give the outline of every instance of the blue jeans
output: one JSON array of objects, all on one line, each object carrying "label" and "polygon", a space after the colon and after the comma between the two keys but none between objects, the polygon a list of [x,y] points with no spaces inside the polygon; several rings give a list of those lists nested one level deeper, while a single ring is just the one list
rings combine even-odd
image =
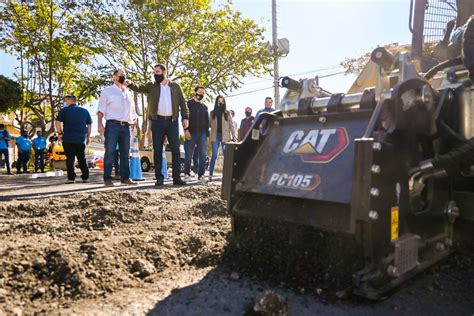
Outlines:
[{"label": "blue jeans", "polygon": [[[185,147],[185,174],[190,174],[191,162],[193,158],[195,149],[197,151],[198,159],[198,176],[200,177],[204,175],[205,171],[206,151],[207,147],[206,140],[206,133],[193,133],[190,140],[186,142]],[[196,149],[195,147],[196,143],[197,145]]]},{"label": "blue jeans", "polygon": [[9,152],[8,148],[2,148],[4,149],[0,149],[0,161],[2,157],[3,154],[5,158],[5,163],[7,171],[7,173],[11,173],[9,158]]},{"label": "blue jeans", "polygon": [[120,156],[120,150],[118,149],[116,149],[114,158],[114,162],[113,166],[115,171],[115,176],[118,176],[120,173],[120,164],[119,160]]},{"label": "blue jeans", "polygon": [[[198,167],[199,161],[198,154],[198,150],[194,150],[194,151],[192,159],[192,167],[189,168],[196,174],[198,173]],[[185,152],[186,152],[189,145],[187,144],[191,141],[188,140],[185,140],[184,142],[184,146]],[[196,149],[196,145],[194,148]]]},{"label": "blue jeans", "polygon": [[39,149],[41,150],[35,150],[35,172],[39,171],[37,170],[39,169],[43,172],[44,172],[45,166],[45,150],[43,149]]},{"label": "blue jeans", "polygon": [[28,150],[20,150],[19,153],[19,155],[17,163],[17,171],[18,173],[21,172],[21,168],[23,167],[23,171],[26,172],[27,172],[27,165],[30,158],[30,151]]},{"label": "blue jeans", "polygon": [[171,148],[172,158],[172,174],[173,180],[180,179],[180,148],[179,129],[178,120],[169,120],[158,116],[157,120],[151,120],[151,126],[152,134],[155,176],[157,181],[162,181],[164,178],[160,166],[162,166],[162,157],[164,140],[166,135]]},{"label": "blue jeans", "polygon": [[209,175],[212,176],[214,171],[215,163],[217,159],[219,148],[219,144],[220,146],[221,144],[223,152],[225,146],[223,142],[222,141],[222,135],[218,134],[216,138],[216,141],[211,143],[212,147],[212,154],[209,169]]},{"label": "blue jeans", "polygon": [[104,167],[104,181],[113,179],[111,175],[116,153],[117,144],[119,144],[120,156],[120,176],[122,180],[127,180],[130,176],[129,162],[130,146],[130,140],[131,134],[129,126],[123,126],[115,123],[107,122],[105,129],[105,144]]}]

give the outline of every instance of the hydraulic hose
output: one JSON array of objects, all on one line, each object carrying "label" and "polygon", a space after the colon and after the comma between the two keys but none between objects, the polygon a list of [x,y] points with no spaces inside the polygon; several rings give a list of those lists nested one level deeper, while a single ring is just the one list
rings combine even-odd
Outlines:
[{"label": "hydraulic hose", "polygon": [[474,138],[472,138],[464,143],[464,144],[457,148],[432,160],[432,163],[435,169],[444,169],[451,176],[457,173],[461,170],[474,164]]},{"label": "hydraulic hose", "polygon": [[463,61],[461,57],[455,57],[457,58],[450,59],[438,64],[430,69],[428,71],[424,76],[425,80],[430,80],[437,72],[443,69],[454,66],[463,64]]}]

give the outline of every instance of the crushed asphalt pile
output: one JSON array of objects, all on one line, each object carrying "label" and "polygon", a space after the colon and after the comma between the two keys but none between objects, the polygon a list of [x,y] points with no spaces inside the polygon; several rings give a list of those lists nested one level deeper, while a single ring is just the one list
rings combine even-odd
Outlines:
[{"label": "crushed asphalt pile", "polygon": [[22,308],[35,310],[44,305],[58,306],[77,299],[103,297],[122,288],[140,287],[145,283],[152,283],[158,279],[168,278],[178,271],[217,264],[230,232],[230,219],[219,196],[219,186],[207,186],[182,189],[170,189],[165,192],[157,190],[128,192],[117,191],[40,199],[27,202],[8,201],[0,206],[0,301],[0,309],[18,305]]},{"label": "crushed asphalt pile", "polygon": [[[156,314],[171,313],[170,308],[180,314],[193,311],[193,305],[185,305],[203,295],[201,309],[211,308],[207,301],[209,293],[237,302],[237,307],[228,302],[218,311],[252,315],[287,315],[292,308],[295,313],[295,295],[317,297],[325,302],[347,298],[351,281],[351,273],[360,269],[363,259],[353,239],[289,225],[283,226],[270,221],[236,218],[233,223],[236,230],[235,237],[231,232],[231,219],[226,209],[226,203],[220,197],[220,186],[207,185],[182,188],[150,189],[79,194],[26,201],[3,202],[0,207],[0,310],[10,314],[50,313],[83,304],[82,306],[105,302],[115,295],[126,297],[125,292],[164,287],[165,298],[170,291],[174,294],[156,309]],[[452,291],[440,290],[463,287],[467,292],[474,288],[474,278],[465,279],[465,275],[473,276],[474,250],[460,253],[426,272],[423,278],[431,283],[416,291],[432,296],[433,291],[443,294]],[[174,290],[182,286],[176,279],[186,274],[189,280],[208,273],[207,277],[193,288],[179,292]],[[397,308],[418,308],[415,301],[413,307],[409,304],[396,304]],[[243,293],[241,298],[235,298],[236,287]],[[279,289],[279,293],[265,291],[275,286]],[[464,303],[463,296],[452,294]],[[308,304],[304,301],[301,308],[307,308]],[[288,301],[287,297],[293,297],[293,302]],[[433,296],[433,302],[440,301]]]}]

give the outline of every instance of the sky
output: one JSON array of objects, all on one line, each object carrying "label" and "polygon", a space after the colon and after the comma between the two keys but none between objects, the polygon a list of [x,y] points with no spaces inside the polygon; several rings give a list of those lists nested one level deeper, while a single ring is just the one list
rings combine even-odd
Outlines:
[{"label": "sky", "polygon": [[[408,20],[410,0],[277,0],[278,23],[278,38],[288,38],[290,45],[290,53],[285,57],[280,59],[280,76],[288,75],[295,79],[326,75],[342,71],[342,68],[337,68],[340,62],[347,58],[357,57],[371,51],[379,45],[384,45],[396,42],[402,44],[411,43],[411,34],[408,28]],[[272,76],[268,74],[258,78],[252,77],[244,78],[244,84],[240,89],[227,92],[227,106],[236,112],[236,119],[239,123],[244,116],[244,108],[250,105],[255,113],[264,106],[265,96],[273,96]],[[244,17],[251,18],[266,29],[265,37],[271,42],[271,0],[233,0],[232,8],[241,12]],[[320,79],[320,86],[331,92],[346,92],[354,80],[356,76],[337,75]],[[16,59],[0,52],[0,74],[11,77],[17,63]],[[95,117],[96,105],[92,105],[89,110]],[[214,0],[217,7],[225,0]],[[285,89],[280,88],[280,96],[284,95]]]},{"label": "sky", "polygon": [[[346,58],[358,57],[371,51],[379,45],[384,45],[397,42],[401,44],[411,43],[411,34],[408,27],[410,0],[277,0],[278,26],[278,38],[288,38],[290,43],[290,53],[279,61],[279,68],[280,76],[288,75],[295,79],[308,78],[340,72],[343,68],[335,68],[327,70],[320,70],[337,66]],[[263,107],[265,96],[273,96],[272,80],[270,74],[262,78],[246,78],[244,86],[237,91],[230,92],[226,103],[237,112],[237,119],[242,119],[245,106],[251,106],[255,112]],[[258,21],[260,25],[267,29],[266,38],[271,39],[271,0],[234,0],[232,7],[237,10],[242,12],[244,16]],[[320,79],[320,85],[325,89],[331,92],[346,92],[356,77],[352,75],[337,75]],[[266,88],[270,88],[258,92],[243,94],[247,92]],[[282,97],[286,89],[280,88],[280,94]]]}]

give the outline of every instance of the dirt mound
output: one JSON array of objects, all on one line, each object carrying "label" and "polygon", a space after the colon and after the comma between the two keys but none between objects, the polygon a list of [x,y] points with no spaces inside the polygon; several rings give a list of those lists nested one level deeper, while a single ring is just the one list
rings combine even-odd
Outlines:
[{"label": "dirt mound", "polygon": [[8,202],[0,208],[0,237],[2,241],[0,248],[0,288],[7,290],[1,293],[0,308],[6,310],[10,307],[21,305],[27,311],[40,311],[42,307],[55,308],[75,299],[100,297],[125,288],[140,287],[143,283],[171,277],[178,271],[189,270],[202,266],[211,266],[219,263],[230,232],[230,219],[226,211],[224,202],[220,198],[220,187],[211,185],[207,186],[164,190],[145,190],[129,192],[114,191],[105,193],[84,194],[23,202]]}]

